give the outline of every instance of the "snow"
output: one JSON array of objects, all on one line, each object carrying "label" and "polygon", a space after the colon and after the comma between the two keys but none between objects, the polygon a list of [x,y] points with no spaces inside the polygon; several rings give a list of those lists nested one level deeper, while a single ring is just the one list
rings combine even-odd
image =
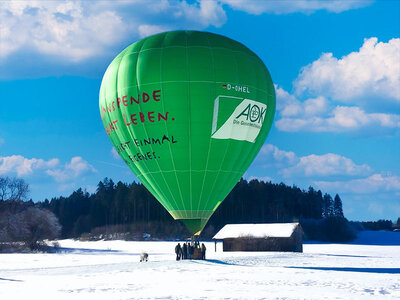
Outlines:
[{"label": "snow", "polygon": [[275,223],[273,224],[228,224],[223,227],[214,237],[214,239],[236,238],[249,236],[261,238],[266,237],[290,237],[295,229],[298,225],[298,223]]},{"label": "snow", "polygon": [[[0,254],[0,299],[89,299],[247,299],[400,299],[400,245],[383,245],[339,244],[304,244],[304,253],[264,252],[222,252],[222,243],[218,243],[216,253],[213,242],[205,242],[207,249],[207,261],[176,261],[174,251],[177,242],[151,242],[111,241],[83,242],[71,240],[60,240],[63,253],[51,254]],[[149,263],[139,263],[139,257],[142,251],[149,253]]]}]

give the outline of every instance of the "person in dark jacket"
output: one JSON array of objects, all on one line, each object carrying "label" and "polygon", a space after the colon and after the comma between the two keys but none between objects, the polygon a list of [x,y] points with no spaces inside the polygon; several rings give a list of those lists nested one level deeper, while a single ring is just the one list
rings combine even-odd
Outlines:
[{"label": "person in dark jacket", "polygon": [[189,258],[190,260],[194,252],[194,248],[190,243],[188,247]]},{"label": "person in dark jacket", "polygon": [[187,247],[186,243],[183,243],[182,250],[182,259],[187,259]]},{"label": "person in dark jacket", "polygon": [[201,249],[202,259],[205,260],[206,254],[206,248],[203,242],[201,245]]},{"label": "person in dark jacket", "polygon": [[179,242],[175,248],[176,258],[177,261],[180,260],[182,252],[182,250]]},{"label": "person in dark jacket", "polygon": [[182,246],[179,251],[179,255],[180,259],[183,259],[183,255]]},{"label": "person in dark jacket", "polygon": [[188,241],[186,247],[187,245],[186,249],[187,249],[186,255],[187,259],[190,259],[190,255],[189,250],[190,243]]}]

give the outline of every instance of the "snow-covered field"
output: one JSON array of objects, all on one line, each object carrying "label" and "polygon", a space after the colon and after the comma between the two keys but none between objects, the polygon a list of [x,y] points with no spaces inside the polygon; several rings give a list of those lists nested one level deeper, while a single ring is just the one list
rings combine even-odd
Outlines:
[{"label": "snow-covered field", "polygon": [[[393,242],[387,245],[327,244],[304,244],[304,253],[260,252],[222,252],[222,245],[218,244],[216,253],[212,242],[207,243],[207,261],[176,261],[174,253],[175,242],[138,242],[116,241],[81,242],[70,240],[60,240],[60,244],[64,248],[63,253],[53,254],[0,254],[0,299],[150,299],[216,299],[381,299],[400,299],[400,243]],[[139,256],[142,251],[149,252],[149,263],[139,263]],[[360,237],[360,242],[365,243],[365,237]]]}]

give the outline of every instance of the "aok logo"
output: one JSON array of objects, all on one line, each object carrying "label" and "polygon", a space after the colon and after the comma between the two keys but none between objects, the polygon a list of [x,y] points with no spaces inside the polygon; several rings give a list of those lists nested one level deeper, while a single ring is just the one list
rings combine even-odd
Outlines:
[{"label": "aok logo", "polygon": [[230,96],[218,96],[215,100],[214,107],[214,111],[212,129],[212,138],[219,139],[231,139],[254,142],[258,135],[262,127],[266,115],[267,105],[257,101]]},{"label": "aok logo", "polygon": [[265,108],[260,106],[256,104],[248,104],[246,108],[236,117],[236,120],[242,117],[243,116],[248,121],[250,121],[256,123],[263,123],[265,115],[266,110],[266,106],[264,104]]}]

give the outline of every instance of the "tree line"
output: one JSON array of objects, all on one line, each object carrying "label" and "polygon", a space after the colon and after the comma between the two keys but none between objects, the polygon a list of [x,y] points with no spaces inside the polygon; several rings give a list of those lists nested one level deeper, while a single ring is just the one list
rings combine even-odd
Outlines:
[{"label": "tree line", "polygon": [[[47,211],[56,217],[61,227],[60,238],[77,238],[83,235],[96,236],[114,235],[114,237],[142,238],[144,232],[155,238],[178,238],[189,237],[190,234],[183,224],[174,220],[164,208],[142,184],[135,182],[131,183],[115,182],[111,179],[106,178],[98,183],[96,191],[91,194],[80,188],[67,197],[56,197],[35,203],[26,200],[27,193],[22,193],[19,197],[10,197],[11,193],[8,187],[8,198],[0,198],[0,212],[18,213],[29,207]],[[210,238],[221,228],[226,224],[243,223],[290,222],[297,221],[301,223],[305,232],[306,238],[330,241],[346,241],[353,238],[354,234],[343,214],[342,203],[339,195],[332,196],[310,187],[307,191],[294,186],[289,186],[282,183],[278,184],[254,180],[248,181],[242,178],[236,185],[212,216],[202,234],[204,238]]]},{"label": "tree line", "polygon": [[[154,236],[162,238],[174,238],[178,236],[191,236],[182,224],[173,220],[171,216],[146,188],[140,183],[133,182],[129,184],[121,182],[114,183],[112,179],[106,178],[97,185],[96,193],[91,194],[81,189],[76,190],[68,197],[56,197],[37,204],[42,208],[52,211],[58,218],[62,226],[61,237],[77,237],[90,232],[104,232],[127,231],[138,234],[145,231]],[[211,218],[203,232],[204,238],[210,238],[227,223],[287,222],[298,221],[305,224],[311,220],[318,220],[322,222],[333,219],[348,226],[343,214],[342,203],[339,195],[332,196],[310,187],[307,192],[295,186],[288,186],[282,183],[277,184],[255,180],[248,181],[242,178],[229,194]],[[307,229],[311,234],[311,226],[306,225]],[[323,234],[315,237],[323,238]],[[321,223],[315,226],[321,227]]]}]

